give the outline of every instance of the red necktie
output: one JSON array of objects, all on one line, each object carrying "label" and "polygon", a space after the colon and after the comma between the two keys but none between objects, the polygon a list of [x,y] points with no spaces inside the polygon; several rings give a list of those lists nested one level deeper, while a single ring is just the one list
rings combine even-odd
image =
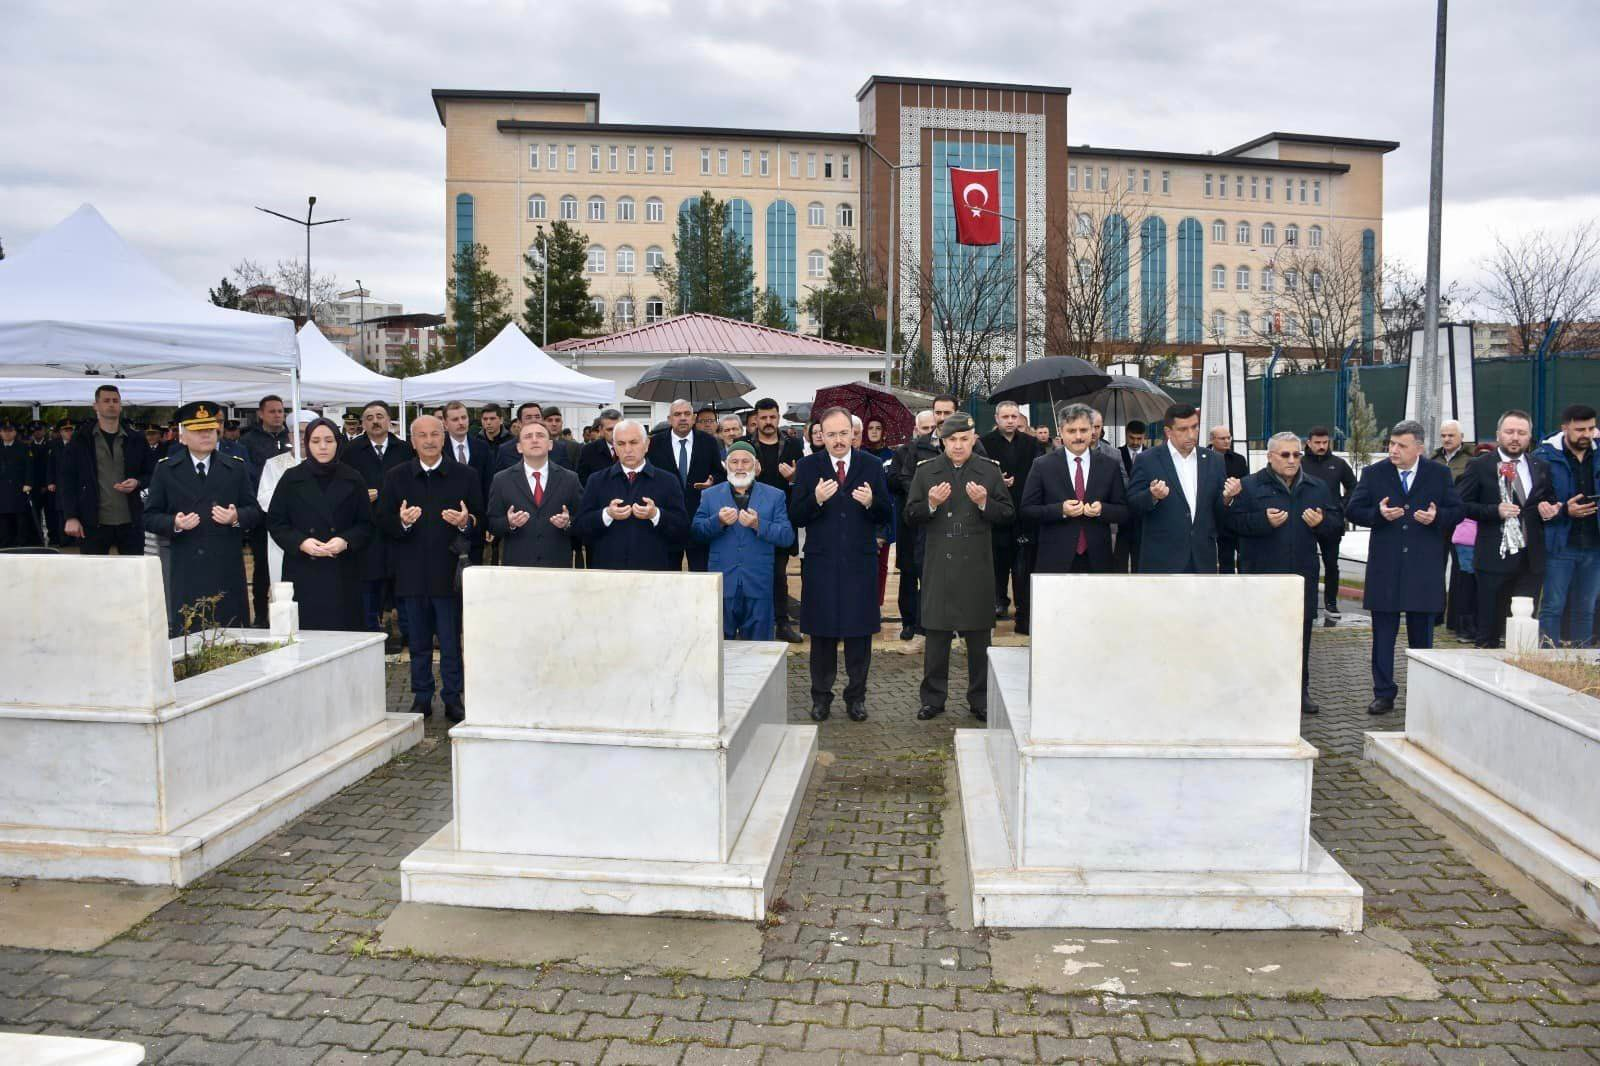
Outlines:
[{"label": "red necktie", "polygon": [[[1075,495],[1079,502],[1083,501],[1085,494],[1085,481],[1082,463],[1082,457],[1075,457],[1074,487]],[[1080,555],[1086,553],[1087,543],[1086,527],[1081,526],[1075,552]]]},{"label": "red necktie", "polygon": [[543,494],[541,480],[541,472],[533,472],[534,483],[533,496],[536,507],[542,506]]},{"label": "red necktie", "polygon": [[629,471],[625,473],[630,484],[633,484],[637,475],[637,471]]},{"label": "red necktie", "polygon": [[846,480],[846,469],[845,464],[841,461],[836,462],[836,480],[842,486]]}]

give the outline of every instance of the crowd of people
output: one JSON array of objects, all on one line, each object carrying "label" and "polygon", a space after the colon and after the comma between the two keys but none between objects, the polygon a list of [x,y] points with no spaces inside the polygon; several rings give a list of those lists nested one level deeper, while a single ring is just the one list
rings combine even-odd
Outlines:
[{"label": "crowd of people", "polygon": [[[1600,580],[1594,407],[1575,403],[1561,414],[1561,430],[1536,446],[1526,413],[1504,412],[1493,442],[1472,455],[1457,424],[1444,425],[1440,450],[1424,459],[1424,428],[1404,420],[1389,431],[1386,456],[1357,473],[1335,453],[1328,428],[1271,436],[1263,468],[1253,473],[1222,425],[1200,446],[1200,413],[1184,403],[1168,407],[1158,429],[1130,421],[1121,448],[1106,443],[1101,413],[1077,403],[1056,411],[1057,434],[1029,425],[1017,404],[1001,403],[985,436],[947,394],[916,415],[911,440],[888,448],[883,421],[834,408],[818,412],[801,435],[784,431],[774,399],[734,415],[676,400],[664,426],[652,428],[607,409],[575,438],[558,408],[527,402],[510,412],[453,402],[416,418],[402,440],[381,401],[338,423],[309,415],[291,432],[280,397],[264,397],[248,432],[225,423],[216,404],[192,403],[177,411],[177,441],[152,441],[124,422],[117,388],[102,385],[87,423],[0,431],[0,547],[26,542],[27,531],[89,554],[143,554],[150,533],[168,553],[172,628],[181,629],[184,606],[212,596],[220,625],[264,625],[270,570],[294,585],[304,628],[381,631],[395,617],[395,648],[409,646],[414,711],[431,715],[436,690],[451,721],[464,717],[460,570],[472,565],[720,572],[726,639],[810,641],[811,718],[830,717],[842,644],[847,717],[865,721],[872,638],[880,633],[891,544],[899,570],[900,639],[925,638],[918,718],[945,713],[952,643],[960,636],[968,659],[967,711],[986,720],[985,655],[996,621],[1012,615],[1018,633],[1029,634],[1032,573],[1285,573],[1303,578],[1302,679],[1308,679],[1313,624],[1338,622],[1339,546],[1348,523],[1371,529],[1363,597],[1373,625],[1371,714],[1394,709],[1393,650],[1403,616],[1411,647],[1428,647],[1441,620],[1485,648],[1498,645],[1511,596],[1542,597],[1541,630],[1552,643],[1591,644]],[[797,633],[788,572],[794,554],[801,555]],[[269,543],[282,552],[281,573],[267,564]],[[1302,713],[1319,710],[1303,689]]]}]

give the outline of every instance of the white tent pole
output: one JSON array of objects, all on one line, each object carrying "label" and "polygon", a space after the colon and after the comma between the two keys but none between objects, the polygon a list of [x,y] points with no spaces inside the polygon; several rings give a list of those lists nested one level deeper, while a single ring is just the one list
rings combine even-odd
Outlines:
[{"label": "white tent pole", "polygon": [[301,406],[299,373],[297,367],[290,370],[290,386],[292,407],[290,421],[292,450],[297,462],[303,460],[299,416]]}]

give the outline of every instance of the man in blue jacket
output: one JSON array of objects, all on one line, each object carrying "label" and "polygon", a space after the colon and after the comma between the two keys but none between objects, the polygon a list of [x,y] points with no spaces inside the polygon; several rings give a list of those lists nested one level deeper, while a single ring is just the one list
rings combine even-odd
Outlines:
[{"label": "man in blue jacket", "polygon": [[1190,404],[1173,404],[1164,414],[1166,445],[1145,450],[1136,461],[1127,488],[1127,502],[1140,521],[1140,573],[1218,573],[1218,533],[1229,505],[1240,490],[1240,479],[1228,476],[1223,458],[1211,450],[1198,447],[1199,412]]},{"label": "man in blue jacket", "polygon": [[723,574],[724,639],[773,640],[774,629],[772,586],[775,552],[793,544],[795,536],[787,515],[787,497],[782,491],[755,480],[760,469],[755,447],[746,441],[735,441],[729,448],[726,464],[727,479],[703,491],[690,527],[695,541],[709,546],[708,571]]},{"label": "man in blue jacket", "polygon": [[1535,454],[1549,465],[1559,513],[1544,524],[1546,555],[1540,618],[1541,640],[1561,645],[1563,615],[1570,602],[1571,622],[1568,643],[1586,647],[1592,643],[1596,602],[1600,597],[1600,523],[1597,519],[1597,476],[1600,466],[1596,458],[1596,407],[1582,403],[1570,405],[1561,414],[1561,432],[1545,440]]},{"label": "man in blue jacket", "polygon": [[1268,467],[1244,478],[1240,495],[1228,516],[1231,530],[1238,539],[1241,574],[1299,574],[1305,583],[1302,635],[1302,714],[1315,715],[1320,711],[1309,692],[1309,657],[1312,629],[1317,613],[1317,576],[1324,543],[1340,539],[1344,519],[1335,494],[1325,482],[1305,474],[1302,468],[1303,451],[1299,437],[1290,431],[1276,434],[1268,441]]},{"label": "man in blue jacket", "polygon": [[1424,431],[1419,421],[1403,420],[1390,429],[1387,458],[1365,466],[1345,509],[1347,521],[1371,528],[1362,604],[1372,615],[1372,671],[1374,696],[1367,713],[1378,716],[1393,711],[1397,689],[1393,672],[1394,649],[1401,615],[1405,616],[1409,648],[1431,649],[1434,622],[1443,612],[1445,601],[1444,564],[1451,531],[1463,516],[1462,502],[1446,465],[1423,458]]}]

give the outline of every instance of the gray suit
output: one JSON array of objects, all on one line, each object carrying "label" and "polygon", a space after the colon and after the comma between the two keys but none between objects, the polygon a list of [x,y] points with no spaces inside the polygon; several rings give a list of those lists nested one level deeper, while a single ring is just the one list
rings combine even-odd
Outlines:
[{"label": "gray suit", "polygon": [[[552,462],[545,464],[548,484],[543,487],[542,505],[535,506],[530,482],[520,457],[515,464],[495,474],[491,483],[486,511],[488,529],[502,545],[502,565],[571,568],[573,561],[573,539],[582,488],[575,473]],[[512,506],[530,513],[530,519],[521,528],[511,528],[506,512]],[[574,522],[564,530],[550,523],[550,519],[562,512],[564,506]]]}]

